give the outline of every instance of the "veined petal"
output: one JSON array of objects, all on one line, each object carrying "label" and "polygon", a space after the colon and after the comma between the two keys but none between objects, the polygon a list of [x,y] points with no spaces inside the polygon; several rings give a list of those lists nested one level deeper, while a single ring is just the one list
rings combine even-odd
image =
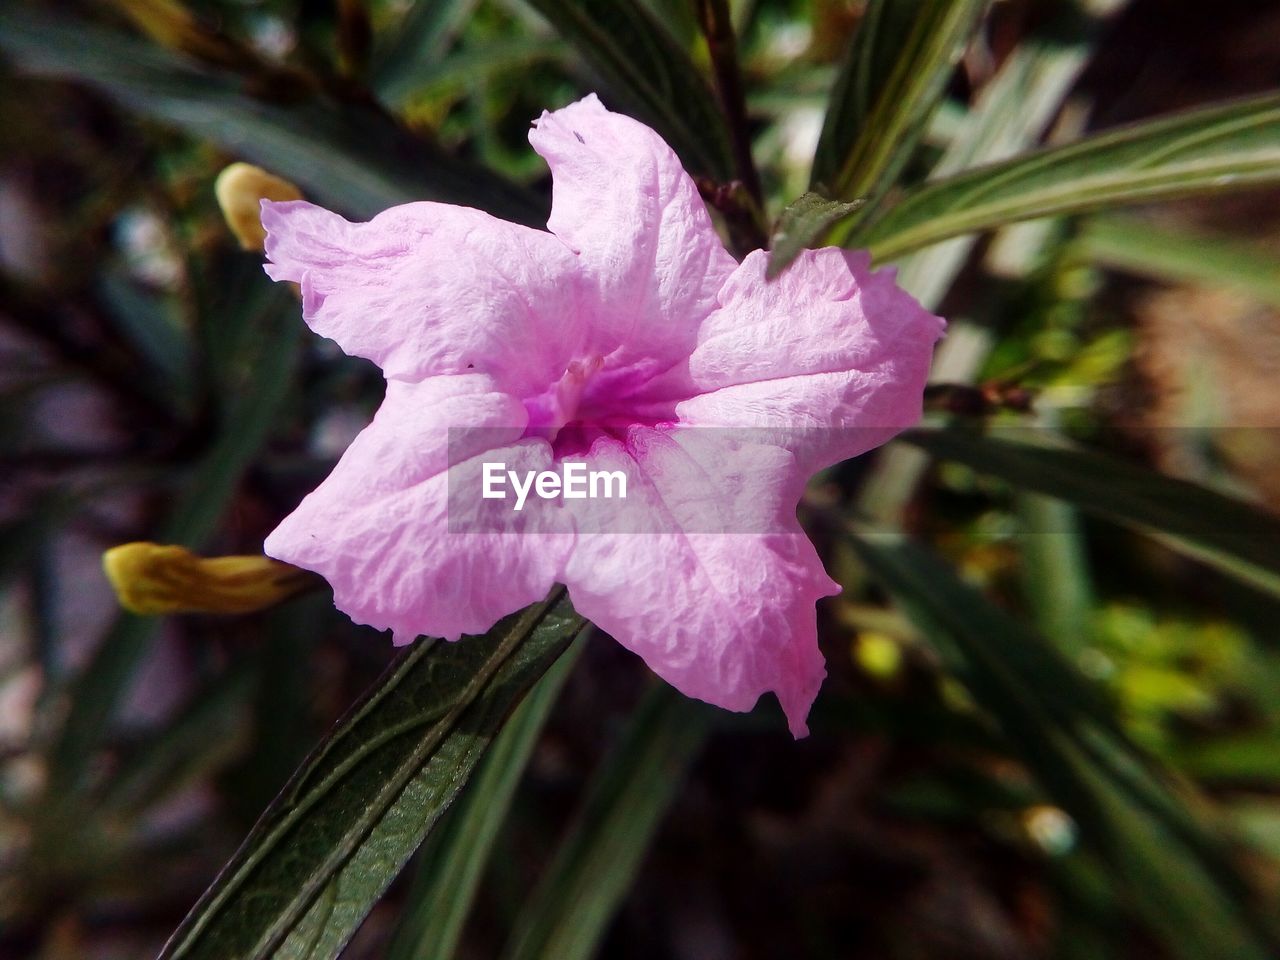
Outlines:
[{"label": "veined petal", "polygon": [[891,271],[872,272],[867,253],[826,248],[805,251],[781,277],[767,284],[763,277],[768,255],[759,250],[749,255],[719,293],[720,307],[707,318],[689,360],[649,386],[651,394],[683,395],[676,409],[681,421],[691,425],[767,429],[771,438],[795,451],[806,474],[869,450],[918,421],[933,347],[945,326],[896,285]]},{"label": "veined petal", "polygon": [[[817,642],[815,600],[839,592],[795,520],[794,460],[785,451],[755,452],[766,465],[753,471],[744,456],[729,473],[747,484],[735,494],[720,487],[717,474],[702,483],[689,481],[702,465],[696,462],[707,449],[696,445],[693,453],[675,439],[642,428],[640,442],[602,441],[592,448],[589,459],[594,470],[620,469],[640,481],[629,485],[626,502],[588,501],[600,515],[596,524],[589,523],[587,511],[579,511],[578,536],[562,575],[576,609],[644,659],[652,670],[685,694],[731,710],[749,711],[764,692],[775,691],[796,737],[807,734],[806,718],[826,671]],[[726,512],[713,499],[723,491],[740,502],[788,503],[789,520],[776,510],[758,518],[773,532],[737,533],[722,524]]]},{"label": "veined petal", "polygon": [[354,223],[306,201],[263,203],[262,221],[266,231],[267,273],[274,279],[301,283],[305,318],[315,332],[333,339],[348,353],[375,361],[389,379],[421,380],[434,375],[472,372],[489,373],[507,390],[521,396],[544,388],[562,376],[566,361],[578,353],[583,327],[577,293],[577,260],[567,247],[550,234],[503,221],[473,209],[430,202],[411,203],[386,210],[366,223]]},{"label": "veined petal", "polygon": [[[315,330],[381,365],[389,379],[385,404],[329,477],[267,540],[269,554],[322,574],[333,585],[338,606],[360,622],[394,630],[399,642],[423,633],[452,637],[481,631],[563,581],[577,607],[683,692],[729,709],[748,710],[763,692],[776,692],[797,737],[826,671],[817,645],[815,600],[838,591],[795,519],[795,506],[812,471],[875,446],[918,419],[931,350],[943,326],[861,255],[832,249],[805,252],[777,282],[765,283],[766,253],[753,253],[739,267],[722,246],[694,184],[656,132],[607,110],[593,96],[539,119],[529,137],[554,174],[551,235],[494,220],[476,211],[425,202],[396,208],[360,225],[303,202],[263,205],[271,276],[301,283],[305,315]],[[554,476],[521,506],[482,494],[482,464],[500,461],[524,479],[519,497],[529,494],[535,472],[564,468],[564,498]],[[626,500],[594,500],[568,479],[572,457],[584,458],[592,471],[622,471],[628,482]]]},{"label": "veined petal", "polygon": [[527,417],[521,402],[497,389],[493,378],[484,375],[438,377],[420,382],[389,381],[386,399],[370,426],[355,439],[329,477],[266,539],[266,554],[320,574],[333,586],[336,605],[358,623],[393,631],[398,643],[422,634],[456,639],[463,633],[483,633],[498,619],[543,597],[555,581],[572,537],[539,534],[536,510],[509,515],[504,532],[476,533],[468,530],[496,528],[450,524],[450,483],[464,483],[476,496],[468,501],[479,508],[479,461],[502,461],[521,471],[546,469],[551,463],[550,446],[541,440],[519,441]]},{"label": "veined petal", "polygon": [[542,115],[528,136],[535,150],[547,160],[553,175],[553,207],[548,228],[577,253],[594,298],[591,321],[596,336],[592,351],[603,357],[617,350],[614,366],[660,370],[687,355],[695,341],[698,326],[717,305],[716,294],[737,265],[719,240],[697,189],[672,150],[652,129],[629,117],[606,110],[593,94],[560,110]]}]

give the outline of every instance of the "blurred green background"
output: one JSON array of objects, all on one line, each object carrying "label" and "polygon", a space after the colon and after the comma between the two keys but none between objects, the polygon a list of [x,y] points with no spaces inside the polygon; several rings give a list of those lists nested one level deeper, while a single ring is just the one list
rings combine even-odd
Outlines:
[{"label": "blurred green background", "polygon": [[[521,935],[555,921],[597,930],[584,949],[609,958],[1159,958],[1231,954],[1237,935],[1273,944],[1280,883],[1280,643],[1276,580],[1208,562],[1071,504],[1095,499],[1090,482],[1164,495],[1111,467],[1118,460],[1275,510],[1280,502],[1280,195],[1274,189],[1024,224],[906,257],[901,282],[953,323],[928,399],[932,418],[1004,424],[1077,442],[1107,458],[982,470],[985,447],[955,454],[901,442],[817,479],[803,515],[846,593],[819,609],[829,673],[806,741],[792,743],[772,701],[741,717],[666,701],[643,665],[613,643],[588,639],[531,751],[509,810],[501,800],[456,956],[518,955]],[[98,564],[104,548],[138,538],[184,544],[207,554],[258,553],[264,536],[322,477],[381,400],[379,371],[306,334],[297,303],[228,232],[213,196],[213,179],[231,160],[252,159],[353,218],[420,196],[446,197],[537,224],[548,208],[549,176],[524,139],[530,119],[594,89],[622,109],[628,96],[532,7],[514,0],[240,0],[5,3],[0,4],[0,865],[0,956],[51,959],[152,957],[307,752],[393,656],[388,638],[354,626],[316,594],[255,616],[143,619],[120,614]],[[901,179],[910,185],[942,163],[974,161],[1280,85],[1280,7],[1255,0],[1144,0],[1105,4],[1004,0],[969,45]],[[829,92],[864,6],[844,0],[734,2],[753,144],[771,214],[805,190]],[[418,956],[434,839],[372,912],[345,957]],[[1199,513],[1226,536],[1269,537],[1212,514],[1219,506],[1174,487],[1163,504],[1173,536]],[[692,3],[650,0],[645,5],[705,69]],[[848,542],[843,509],[853,504],[863,523],[910,533],[926,554]],[[573,842],[587,895],[565,901],[538,881]]]}]

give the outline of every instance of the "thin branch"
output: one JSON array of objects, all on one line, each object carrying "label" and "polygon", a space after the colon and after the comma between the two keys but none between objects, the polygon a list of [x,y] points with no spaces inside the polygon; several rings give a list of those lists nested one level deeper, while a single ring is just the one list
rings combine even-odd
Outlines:
[{"label": "thin branch", "polygon": [[714,71],[717,91],[727,120],[737,177],[758,209],[764,210],[763,194],[759,176],[752,157],[743,82],[737,53],[736,40],[730,16],[727,0],[695,0],[700,26],[705,37]]}]

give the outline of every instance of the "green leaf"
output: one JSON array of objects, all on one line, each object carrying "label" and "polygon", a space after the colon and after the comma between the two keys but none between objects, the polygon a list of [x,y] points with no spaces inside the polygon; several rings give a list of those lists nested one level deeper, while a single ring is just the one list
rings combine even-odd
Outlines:
[{"label": "green leaf", "polygon": [[258,816],[278,794],[290,774],[300,765],[315,744],[312,716],[316,637],[323,635],[345,616],[337,611],[327,591],[302,595],[241,625],[250,634],[245,638],[254,651],[254,685],[250,695],[251,725],[248,751],[222,781],[231,809],[240,820]]},{"label": "green leaf", "polygon": [[95,808],[95,815],[123,815],[138,814],[211,768],[235,745],[234,732],[245,710],[254,675],[243,663],[235,666],[196,695],[152,736],[125,754]]},{"label": "green leaf", "polygon": [[595,776],[582,809],[539,884],[519,916],[507,954],[508,960],[589,960],[631,884],[651,840],[707,733],[707,709],[662,683],[653,688],[632,719],[624,735]]},{"label": "green leaf", "polygon": [[[685,0],[639,0],[682,46],[687,48],[693,44],[699,33],[696,5]],[[735,22],[735,27],[740,29],[740,23]]]},{"label": "green leaf", "polygon": [[962,463],[979,472],[997,476],[1018,487],[1065,500],[1087,511],[1130,527],[1163,534],[1170,544],[1231,574],[1268,589],[1280,590],[1280,518],[1251,505],[1190,482],[1169,477],[1097,452],[1004,439],[967,430],[910,430],[900,438],[937,457]]},{"label": "green leaf", "polygon": [[391,28],[381,31],[376,40],[372,71],[372,87],[382,100],[397,106],[422,85],[422,78],[434,68],[443,57],[478,5],[478,0],[414,0],[406,14]]},{"label": "green leaf", "polygon": [[43,492],[24,502],[20,513],[0,523],[0,589],[7,588],[11,580],[29,568],[35,559],[51,540],[55,532],[83,507],[83,494],[69,490],[55,489]]},{"label": "green leaf", "polygon": [[[929,176],[935,179],[956,173],[976,163],[999,161],[1024,150],[1042,135],[1087,62],[1103,19],[1124,4],[1124,0],[1088,3],[1088,10],[1071,3],[1039,33],[1015,49],[984,89]],[[860,502],[865,512],[887,522],[896,519],[912,496],[928,463],[920,452],[896,444],[880,453],[861,491]],[[976,236],[960,236],[898,258],[898,283],[929,309],[936,310],[971,253]],[[937,380],[967,383],[975,377],[992,344],[989,330],[962,317],[952,318],[948,333],[936,352],[932,374]],[[847,241],[852,247],[861,244],[856,234]]]},{"label": "green leaf", "polygon": [[[478,86],[506,75],[519,75],[536,65],[550,61],[564,61],[568,55],[568,47],[547,36],[516,36],[508,38],[495,38],[473,48],[460,49],[430,64],[424,64],[414,76],[414,90],[424,96],[446,98],[476,95]],[[474,136],[481,136],[477,129]],[[526,157],[530,165],[536,165]]]},{"label": "green leaf", "polygon": [[1122,217],[1098,217],[1087,222],[1077,242],[1082,255],[1106,266],[1177,282],[1205,283],[1235,288],[1252,295],[1269,304],[1280,306],[1280,270],[1273,255],[1256,245],[1224,237]]},{"label": "green leaf", "polygon": [[[198,549],[210,538],[235,494],[242,476],[257,456],[293,386],[302,327],[297,320],[297,303],[286,290],[257,279],[261,310],[244,309],[244,315],[256,320],[252,334],[227,361],[227,375],[238,370],[239,377],[221,380],[221,428],[209,450],[196,462],[189,476],[182,478],[171,512],[156,535],[158,540]],[[159,620],[121,613],[71,686],[68,715],[51,746],[51,784],[55,794],[65,794],[80,781],[93,748],[99,743],[136,670],[150,649]]]},{"label": "green leaf", "polygon": [[801,251],[814,245],[837,223],[850,216],[864,204],[861,200],[846,202],[829,200],[814,192],[807,192],[785,207],[781,214],[772,239],[770,259],[766,271],[766,280],[775,279],[794,261]]},{"label": "green leaf", "polygon": [[1215,193],[1280,182],[1280,95],[1272,94],[1152,120],[1095,135],[1066,146],[1047,149],[916,187],[858,237],[858,244],[867,246],[878,260],[889,260],[948,238],[1033,218],[1083,212],[1123,204]]},{"label": "green leaf", "polygon": [[160,380],[163,396],[187,415],[191,414],[192,353],[189,332],[182,329],[174,300],[159,293],[146,290],[121,269],[105,269],[99,281],[100,293],[109,310],[117,328],[134,349],[147,360],[147,366]]},{"label": "green leaf", "polygon": [[868,198],[874,205],[898,179],[944,92],[947,81],[971,37],[987,5],[986,0],[870,0],[835,85],[814,161],[812,184],[826,186],[832,195],[845,198]]},{"label": "green leaf", "polygon": [[653,126],[675,150],[691,173],[705,175],[724,182],[731,178],[733,169],[725,120],[710,87],[687,54],[646,8],[637,3],[612,0],[528,0],[608,84],[610,92],[638,117]]},{"label": "green leaf", "polygon": [[1041,631],[1063,652],[1074,655],[1082,651],[1089,643],[1094,598],[1080,518],[1075,508],[1059,500],[1023,492],[1016,500],[1016,508],[1024,533],[1019,539],[1022,580],[1030,603]]},{"label": "green leaf", "polygon": [[387,955],[387,960],[448,960],[454,956],[467,917],[494,844],[541,731],[588,637],[583,636],[550,668],[504,726],[442,828],[426,844],[414,887],[410,893],[406,916]]},{"label": "green leaf", "polygon": [[460,790],[523,692],[549,667],[584,626],[558,587],[547,600],[503,621],[484,637],[467,638],[456,644],[426,640],[405,651],[296,774],[165,947],[163,960],[290,958],[312,960],[336,957],[379,897]]},{"label": "green leaf", "polygon": [[1266,913],[1237,871],[1220,836],[1207,828],[1191,807],[1196,798],[1180,790],[1124,737],[1097,692],[1042,639],[960,580],[948,565],[924,549],[895,536],[854,536],[852,547],[874,577],[887,587],[934,643],[947,665],[960,677],[979,704],[987,710],[1045,789],[1080,824],[1085,838],[1118,874],[1124,894],[1177,955],[1188,960],[1259,960],[1272,955],[1278,941]]},{"label": "green leaf", "polygon": [[1280,862],[1280,804],[1266,800],[1238,801],[1232,805],[1231,812],[1238,833],[1253,847],[1275,861]]},{"label": "green leaf", "polygon": [[[281,79],[248,78],[230,71],[194,66],[154,45],[74,19],[49,14],[33,15],[8,0],[0,5],[0,49],[25,71],[89,82],[136,112],[183,128],[302,186],[312,198],[353,216],[368,217],[392,205],[418,200],[435,200],[478,207],[503,218],[535,226],[546,224],[544,202],[483,168],[455,158],[403,129],[388,115],[367,106],[336,101],[295,78],[288,90]],[[256,85],[270,88],[257,97],[246,92]]]},{"label": "green leaf", "polygon": [[[1087,11],[1071,3],[1042,31],[1015,48],[978,97],[929,175],[932,181],[947,177],[979,164],[990,163],[1017,155],[1040,139],[1087,62],[1105,17],[1126,0],[1108,0],[1107,4],[1092,3]],[[898,259],[898,283],[930,309],[936,308],[968,257],[977,237],[961,236]],[[848,239],[848,246],[861,245],[857,236]]]},{"label": "green leaf", "polygon": [[1216,738],[1184,749],[1179,755],[1179,763],[1195,776],[1207,780],[1240,784],[1274,785],[1280,782],[1280,731],[1273,728]]},{"label": "green leaf", "polygon": [[265,288],[262,313],[247,310],[243,313],[263,321],[252,330],[253,337],[236,359],[239,376],[221,384],[219,433],[214,444],[201,459],[177,496],[169,517],[159,532],[160,541],[199,548],[215,531],[242,475],[259,455],[293,386],[303,328],[297,317],[297,300],[279,284]]}]

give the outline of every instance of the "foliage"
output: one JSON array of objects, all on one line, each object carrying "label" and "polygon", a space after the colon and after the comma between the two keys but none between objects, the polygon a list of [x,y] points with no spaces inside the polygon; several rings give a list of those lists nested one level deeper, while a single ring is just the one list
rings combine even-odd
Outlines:
[{"label": "foliage", "polygon": [[[1273,631],[1280,588],[1279,447],[1268,432],[1174,426],[1147,412],[1173,393],[1228,398],[1218,427],[1247,422],[1241,356],[1175,374],[1145,361],[1147,290],[1205,285],[1242,299],[1247,322],[1276,326],[1274,195],[1258,191],[1233,217],[1226,197],[1280,183],[1280,95],[1245,82],[1237,99],[1107,120],[1118,81],[1080,73],[1163,16],[1149,5],[1075,0],[989,5],[971,0],[872,0],[868,3],[477,0],[313,3],[141,0],[53,5],[0,0],[2,204],[17,204],[0,231],[0,457],[5,463],[0,570],[0,852],[0,955],[166,957],[679,956],[714,941],[726,955],[1263,958],[1280,952],[1280,662]],[[922,425],[885,450],[816,478],[801,512],[845,593],[822,609],[829,674],[807,743],[787,741],[774,703],[737,717],[685,701],[597,643],[559,591],[478,639],[421,643],[398,655],[315,596],[248,618],[154,621],[114,612],[94,564],[103,547],[143,537],[214,553],[248,552],[322,475],[380,398],[374,371],[302,336],[296,300],[234,246],[213,202],[212,180],[230,160],[252,160],[353,218],[423,197],[466,204],[537,227],[550,207],[545,175],[523,142],[529,119],[590,89],[655,127],[679,152],[737,252],[773,242],[772,276],[805,248],[828,241],[868,249],[926,303],[952,317]],[[1215,206],[1172,207],[1166,201],[1209,197]]]}]

